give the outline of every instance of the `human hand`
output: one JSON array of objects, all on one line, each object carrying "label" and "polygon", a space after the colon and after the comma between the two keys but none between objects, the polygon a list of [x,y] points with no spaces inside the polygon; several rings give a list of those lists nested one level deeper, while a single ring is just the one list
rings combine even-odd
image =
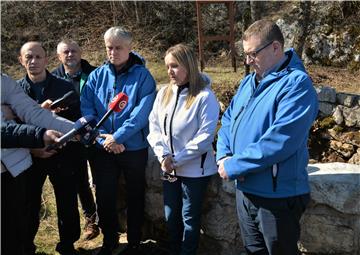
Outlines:
[{"label": "human hand", "polygon": [[224,164],[225,160],[221,160],[219,163],[218,170],[218,172],[221,178],[225,180],[229,180],[229,176],[227,174],[225,170]]},{"label": "human hand", "polygon": [[5,120],[12,120],[16,118],[16,116],[14,112],[12,110],[10,106],[5,104],[1,104],[1,106],[2,116],[3,116]]},{"label": "human hand", "polygon": [[44,133],[43,138],[43,139],[45,146],[58,142],[59,138],[63,135],[62,133],[54,130],[48,130]]},{"label": "human hand", "polygon": [[51,105],[53,102],[52,100],[48,99],[46,100],[42,103],[41,104],[40,106],[45,109],[49,110],[55,113],[59,113],[60,112],[68,109],[68,107],[63,108],[59,107],[55,108],[56,109],[51,109]]},{"label": "human hand", "polygon": [[118,154],[122,153],[125,149],[125,146],[122,144],[117,144],[115,140],[111,134],[101,134],[98,136],[105,139],[104,143],[103,141],[103,146],[106,151],[110,153]]},{"label": "human hand", "polygon": [[172,173],[173,172],[175,167],[174,164],[172,155],[168,155],[165,157],[164,158],[161,163],[161,169],[164,171],[168,173]]},{"label": "human hand", "polygon": [[39,158],[48,158],[52,156],[58,152],[56,150],[46,151],[45,147],[40,149],[31,149],[30,151],[33,156]]}]

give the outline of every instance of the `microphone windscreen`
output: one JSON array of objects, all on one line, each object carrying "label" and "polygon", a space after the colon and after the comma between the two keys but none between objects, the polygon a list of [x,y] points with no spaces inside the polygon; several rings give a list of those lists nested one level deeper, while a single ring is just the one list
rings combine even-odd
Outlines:
[{"label": "microphone windscreen", "polygon": [[128,101],[128,97],[125,93],[121,92],[115,96],[112,100],[109,105],[109,110],[112,110],[116,112],[119,112],[124,109]]}]

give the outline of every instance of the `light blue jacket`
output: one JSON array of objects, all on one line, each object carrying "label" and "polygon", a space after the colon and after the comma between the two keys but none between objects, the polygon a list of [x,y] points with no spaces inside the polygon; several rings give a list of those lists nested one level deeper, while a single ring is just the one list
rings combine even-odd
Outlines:
[{"label": "light blue jacket", "polygon": [[[129,98],[127,105],[121,112],[113,112],[100,128],[100,133],[107,134],[112,134],[116,142],[125,146],[126,150],[132,151],[149,147],[146,138],[148,134],[148,119],[156,94],[156,87],[154,79],[148,70],[144,65],[144,60],[131,51],[129,60],[132,64],[123,72],[117,74],[112,64],[107,63],[94,70],[89,76],[81,95],[81,107],[82,115],[93,115],[99,120],[104,116],[108,109],[108,105],[114,96],[121,92],[125,93]],[[97,141],[101,146],[105,140],[101,138]]]},{"label": "light blue jacket", "polygon": [[217,151],[217,160],[230,156],[224,163],[225,170],[231,180],[244,176],[244,181],[237,180],[237,188],[245,192],[263,197],[272,198],[290,197],[310,192],[306,168],[308,161],[308,154],[307,143],[309,130],[318,113],[318,100],[310,78],[306,72],[304,66],[294,50],[290,49],[286,54],[290,61],[285,68],[279,71],[271,72],[255,87],[255,73],[250,74],[244,78],[236,94],[222,118],[222,126],[218,132]]}]

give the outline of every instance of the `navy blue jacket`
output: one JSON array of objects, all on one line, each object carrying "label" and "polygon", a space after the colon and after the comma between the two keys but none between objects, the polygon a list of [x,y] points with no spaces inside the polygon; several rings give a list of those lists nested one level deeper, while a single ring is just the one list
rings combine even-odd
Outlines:
[{"label": "navy blue jacket", "polygon": [[27,124],[22,124],[6,122],[1,122],[1,148],[40,148],[44,147],[43,136],[47,129]]},{"label": "navy blue jacket", "polygon": [[[26,94],[27,94],[36,101],[40,104],[46,100],[49,99],[53,101],[61,97],[68,92],[74,89],[72,84],[46,71],[47,74],[46,77],[45,85],[39,98],[36,98],[33,87],[36,86],[29,78],[27,75],[22,79],[17,81],[19,85],[23,88]],[[49,158],[43,159],[38,158],[34,158],[34,162],[37,162],[43,165],[51,166],[55,163],[59,165],[70,164],[76,163],[79,157],[80,143],[69,142],[60,152],[56,154]],[[80,109],[80,100],[74,104],[70,105],[68,109],[58,113],[58,115],[67,119],[74,121],[78,120],[81,116]]]}]

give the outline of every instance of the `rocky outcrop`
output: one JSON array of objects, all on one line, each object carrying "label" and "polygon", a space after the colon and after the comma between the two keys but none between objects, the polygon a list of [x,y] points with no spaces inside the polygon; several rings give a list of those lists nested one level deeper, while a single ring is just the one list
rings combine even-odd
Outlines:
[{"label": "rocky outcrop", "polygon": [[[308,167],[310,184],[312,191],[312,199],[308,208],[302,219],[302,230],[300,246],[304,254],[327,254],[360,255],[360,198],[360,166],[351,164],[339,163],[312,164]],[[235,187],[233,182],[222,181],[216,174],[212,179],[208,189],[206,201],[203,207],[201,243],[199,254],[224,255],[235,255],[244,254],[237,219],[235,207]],[[150,150],[148,167],[146,173],[147,186],[146,197],[146,235],[154,239],[163,240],[166,236],[164,221],[162,193],[162,186],[160,178],[160,165]]]},{"label": "rocky outcrop", "polygon": [[355,94],[343,93],[337,93],[335,89],[325,86],[315,87],[318,95],[319,105],[319,114],[317,119],[310,134],[310,153],[313,160],[320,162],[347,162],[360,165],[360,156],[359,152],[360,144],[360,96]]}]

